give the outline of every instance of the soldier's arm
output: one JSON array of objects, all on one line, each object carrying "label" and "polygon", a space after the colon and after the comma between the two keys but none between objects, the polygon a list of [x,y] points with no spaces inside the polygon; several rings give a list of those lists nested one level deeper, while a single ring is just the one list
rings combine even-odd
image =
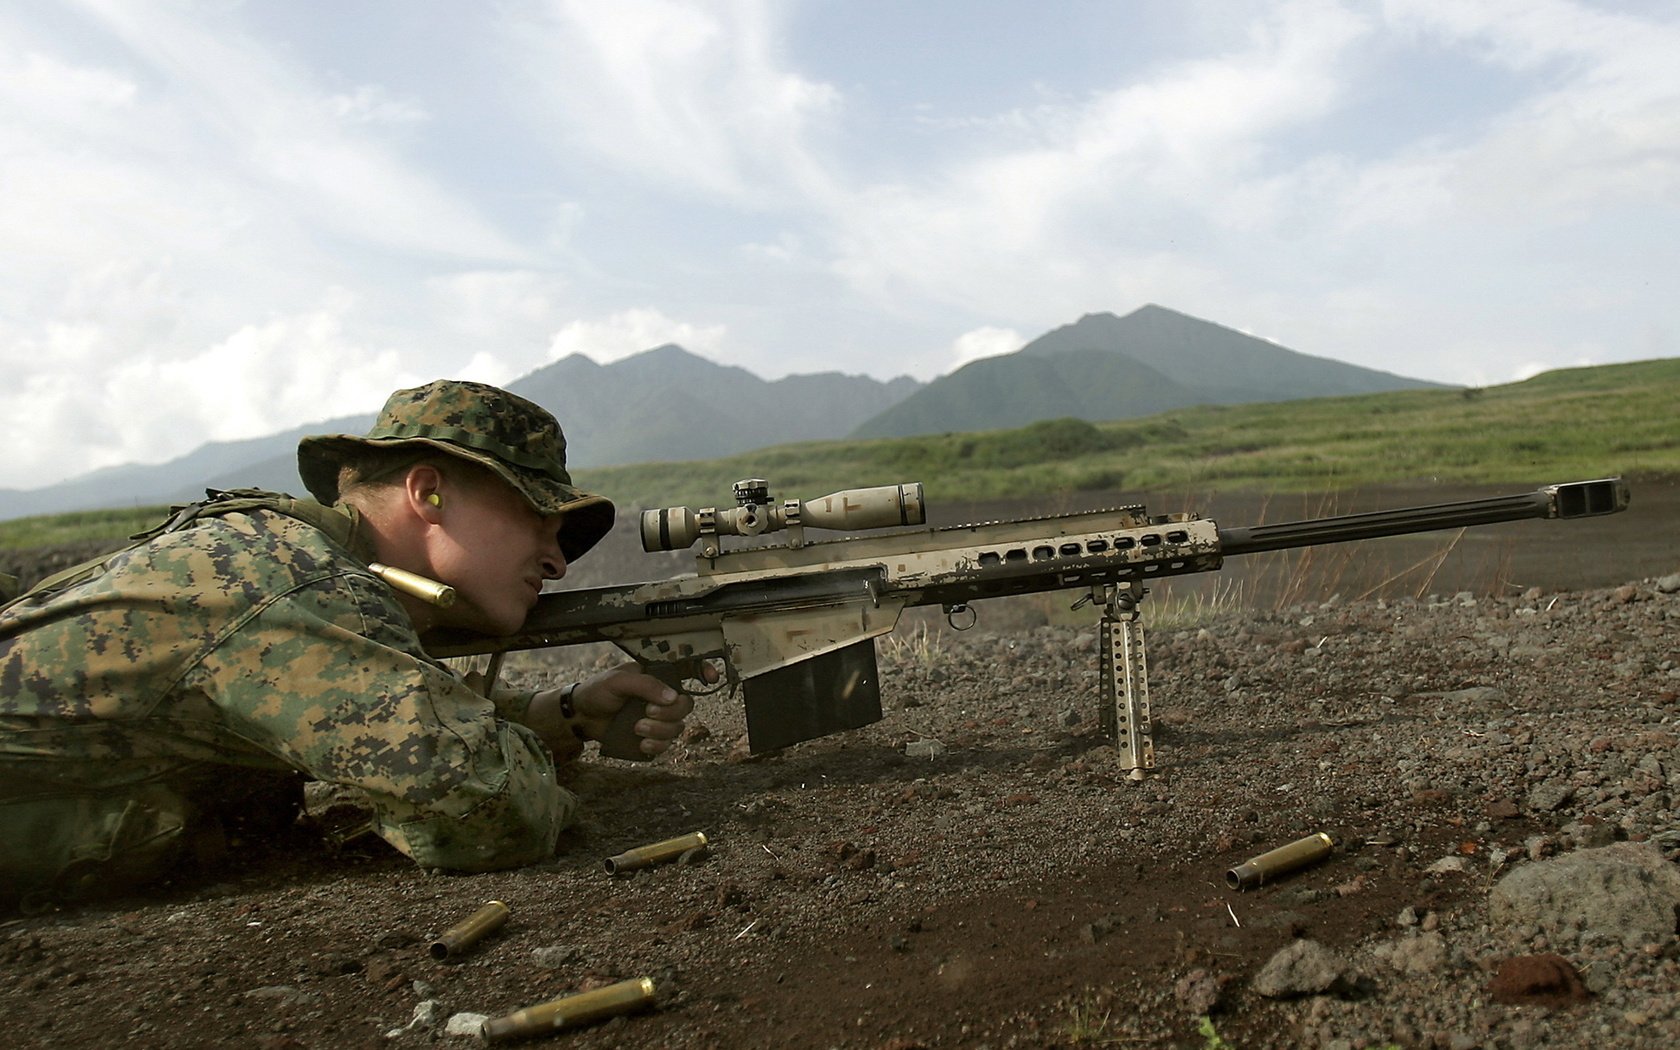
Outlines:
[{"label": "soldier's arm", "polygon": [[250,742],[318,780],[363,788],[374,807],[379,834],[424,866],[464,870],[490,870],[526,864],[552,855],[558,833],[575,817],[577,799],[556,782],[553,760],[536,732],[498,715],[495,705],[423,655],[406,620],[379,582],[352,576],[322,582],[274,602],[219,644],[194,674],[231,725]]}]

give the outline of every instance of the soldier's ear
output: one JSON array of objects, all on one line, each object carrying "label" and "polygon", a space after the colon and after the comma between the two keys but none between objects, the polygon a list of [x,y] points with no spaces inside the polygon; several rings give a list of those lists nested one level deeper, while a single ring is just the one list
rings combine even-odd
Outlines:
[{"label": "soldier's ear", "polygon": [[435,467],[428,464],[420,464],[410,468],[405,477],[404,491],[407,503],[411,512],[429,524],[436,525],[442,521],[444,501],[439,491],[443,480],[441,472]]}]

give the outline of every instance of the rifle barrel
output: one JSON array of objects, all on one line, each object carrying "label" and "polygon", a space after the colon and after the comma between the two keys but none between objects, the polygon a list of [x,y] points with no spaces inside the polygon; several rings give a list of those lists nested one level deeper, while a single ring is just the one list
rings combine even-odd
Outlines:
[{"label": "rifle barrel", "polygon": [[1233,556],[1308,546],[1536,518],[1582,518],[1619,512],[1627,508],[1630,496],[1626,482],[1620,477],[1550,485],[1528,493],[1274,524],[1218,529],[1223,554]]}]

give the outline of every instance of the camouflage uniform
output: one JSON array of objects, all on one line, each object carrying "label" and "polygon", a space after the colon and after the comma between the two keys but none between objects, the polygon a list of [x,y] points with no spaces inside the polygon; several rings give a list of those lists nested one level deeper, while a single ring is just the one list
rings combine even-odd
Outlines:
[{"label": "camouflage uniform", "polygon": [[[427,655],[395,593],[366,568],[375,555],[354,508],[242,492],[179,518],[172,527],[64,584],[35,591],[0,612],[0,874],[14,892],[74,893],[142,882],[165,871],[236,787],[303,775],[365,790],[379,834],[424,866],[477,871],[525,864],[552,854],[558,833],[573,817],[577,799],[556,783],[553,759],[535,733],[521,725],[531,692],[482,697]],[[424,444],[483,463],[488,458],[538,509],[568,508],[560,545],[571,557],[584,552],[611,526],[611,504],[571,488],[558,427],[542,409],[493,388],[441,382],[394,395],[371,435],[306,439],[299,452],[303,475],[317,495],[337,496],[333,455],[354,444]],[[533,451],[522,465],[503,459],[523,434]],[[463,454],[455,442],[478,441]]]}]

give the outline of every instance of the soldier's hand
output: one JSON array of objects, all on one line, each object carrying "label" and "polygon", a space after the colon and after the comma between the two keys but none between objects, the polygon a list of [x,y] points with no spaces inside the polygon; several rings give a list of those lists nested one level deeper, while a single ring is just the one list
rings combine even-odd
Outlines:
[{"label": "soldier's hand", "polygon": [[[684,720],[693,710],[692,698],[641,670],[637,664],[628,664],[600,674],[580,684],[571,697],[576,713],[575,723],[587,739],[603,740],[614,720],[627,705],[646,706],[631,728],[640,741],[638,750],[649,758],[664,752],[682,731]],[[703,673],[703,680],[715,681],[717,673],[708,667]]]}]

